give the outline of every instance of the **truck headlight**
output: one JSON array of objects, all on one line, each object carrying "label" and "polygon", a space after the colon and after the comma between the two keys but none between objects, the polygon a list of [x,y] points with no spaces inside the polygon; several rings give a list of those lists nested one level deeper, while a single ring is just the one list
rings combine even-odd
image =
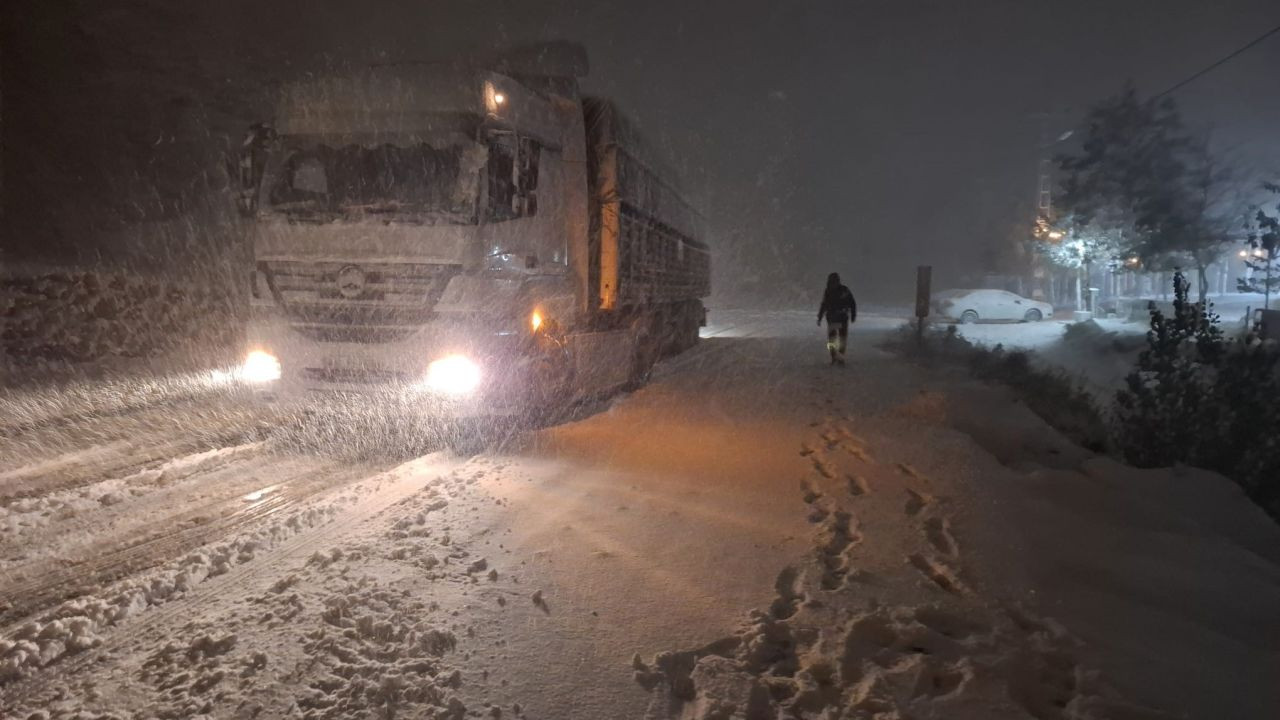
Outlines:
[{"label": "truck headlight", "polygon": [[260,350],[253,350],[247,356],[245,362],[240,371],[240,376],[244,381],[254,383],[263,383],[278,380],[281,376],[281,366],[279,360],[270,353]]},{"label": "truck headlight", "polygon": [[458,396],[469,394],[475,390],[480,383],[482,374],[478,364],[462,355],[450,355],[433,361],[429,366],[423,383],[426,389],[443,394]]}]

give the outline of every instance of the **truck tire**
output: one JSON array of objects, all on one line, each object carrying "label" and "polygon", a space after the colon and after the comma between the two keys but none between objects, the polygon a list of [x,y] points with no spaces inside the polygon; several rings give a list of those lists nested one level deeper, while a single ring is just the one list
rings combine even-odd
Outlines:
[{"label": "truck tire", "polygon": [[695,347],[699,339],[700,329],[702,322],[702,311],[701,304],[697,301],[690,301],[683,306],[681,314],[682,325],[680,336],[681,340],[679,351],[682,352]]},{"label": "truck tire", "polygon": [[644,316],[635,321],[633,328],[635,334],[635,347],[633,352],[631,373],[627,384],[624,389],[630,391],[640,388],[647,383],[653,368],[661,354],[662,350],[657,339],[660,336],[655,333],[659,322],[652,316]]}]

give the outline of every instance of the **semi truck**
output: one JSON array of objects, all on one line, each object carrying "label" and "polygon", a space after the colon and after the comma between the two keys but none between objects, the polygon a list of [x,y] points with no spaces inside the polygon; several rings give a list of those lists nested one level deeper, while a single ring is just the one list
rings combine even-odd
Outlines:
[{"label": "semi truck", "polygon": [[691,348],[706,318],[703,301],[710,293],[710,256],[698,215],[680,192],[675,178],[613,102],[579,91],[587,69],[586,52],[575,44],[556,43],[509,52],[483,62],[385,65],[293,84],[282,92],[273,123],[253,125],[233,166],[253,260],[246,352],[239,376],[272,397],[392,393],[432,411],[484,416],[529,412],[642,384],[658,358]]}]

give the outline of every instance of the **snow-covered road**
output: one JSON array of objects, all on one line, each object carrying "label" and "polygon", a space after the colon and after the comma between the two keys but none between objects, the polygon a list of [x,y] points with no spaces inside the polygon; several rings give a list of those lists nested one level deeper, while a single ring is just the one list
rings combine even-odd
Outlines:
[{"label": "snow-covered road", "polygon": [[0,436],[0,717],[241,717],[816,718],[1266,717],[1279,707],[1280,531],[1223,479],[1194,471],[1134,471],[1074,447],[1004,392],[950,373],[928,374],[875,347],[900,320],[867,315],[854,328],[850,367],[830,368],[811,312],[720,311],[697,348],[660,365],[650,385],[555,427],[527,433],[506,448],[466,457],[440,452],[360,460],[279,439],[280,420],[203,388],[86,411],[40,399],[24,407],[43,415]]}]

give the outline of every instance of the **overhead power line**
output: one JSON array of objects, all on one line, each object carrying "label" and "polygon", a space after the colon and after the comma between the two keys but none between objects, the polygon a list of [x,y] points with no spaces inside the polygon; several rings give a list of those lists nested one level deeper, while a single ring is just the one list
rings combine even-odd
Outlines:
[{"label": "overhead power line", "polygon": [[1280,33],[1280,25],[1277,25],[1248,43],[1215,62],[1153,97],[1159,98],[1174,92],[1238,56],[1275,34]]}]

